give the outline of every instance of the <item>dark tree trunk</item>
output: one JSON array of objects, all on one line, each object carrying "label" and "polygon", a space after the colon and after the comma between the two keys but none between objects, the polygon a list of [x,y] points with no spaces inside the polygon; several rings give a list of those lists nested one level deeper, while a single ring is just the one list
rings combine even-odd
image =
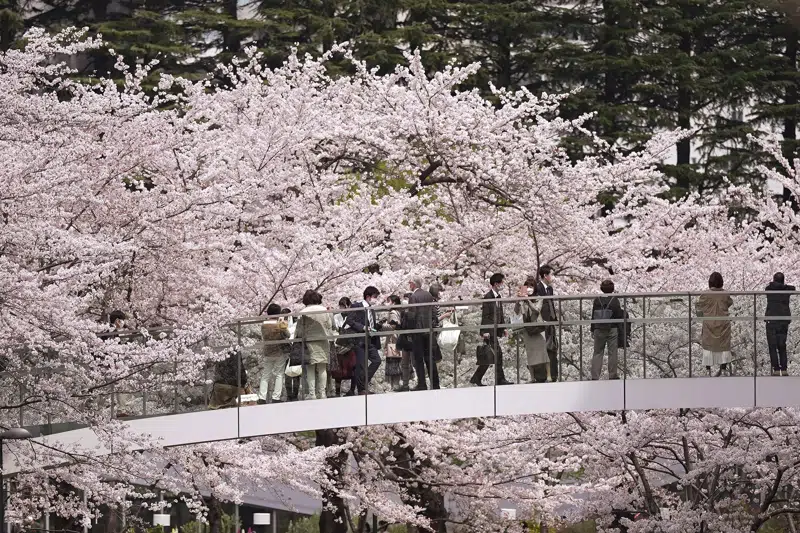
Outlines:
[{"label": "dark tree trunk", "polygon": [[444,495],[436,491],[431,487],[417,481],[416,477],[422,469],[431,466],[427,460],[422,461],[418,466],[414,464],[414,450],[407,445],[405,441],[401,438],[392,448],[393,455],[396,459],[396,466],[392,469],[396,476],[409,480],[404,487],[408,492],[409,498],[405,503],[423,507],[422,515],[431,521],[431,527],[434,533],[447,533],[447,527],[448,513],[444,501]]},{"label": "dark tree trunk", "polygon": [[[319,528],[320,533],[347,533],[348,527],[345,512],[345,503],[335,490],[323,489],[322,502],[323,509],[320,515]],[[342,443],[336,430],[330,429],[316,430],[316,445],[328,447],[336,446]],[[347,453],[341,453],[336,456],[327,460],[329,469],[336,472],[342,472],[347,465]],[[339,479],[331,478],[335,485],[339,485]]]},{"label": "dark tree trunk", "polygon": [[[691,128],[692,107],[692,94],[689,84],[692,82],[688,75],[682,74],[679,83],[677,98],[677,105],[678,127],[687,130]],[[677,166],[688,165],[691,163],[691,148],[690,139],[687,137],[679,142],[677,146]],[[685,54],[688,59],[691,55],[692,49],[692,40],[691,36],[688,32],[684,32],[681,36],[680,51]]]},{"label": "dark tree trunk", "polygon": [[[785,100],[785,104],[790,111],[784,119],[783,137],[784,141],[783,146],[783,150],[784,156],[791,160],[794,156],[796,149],[797,111],[793,109],[798,103],[798,88],[792,77],[786,85]],[[787,33],[785,57],[787,61],[787,70],[794,74],[797,70],[798,42],[798,31],[794,28],[788,28]]]},{"label": "dark tree trunk", "polygon": [[221,502],[213,496],[211,496],[208,503],[209,509],[208,517],[210,533],[222,533],[222,517],[223,513],[222,509]]},{"label": "dark tree trunk", "polygon": [[[235,27],[230,27],[226,26],[223,30],[223,44],[225,52],[231,54],[235,55],[239,53],[241,49],[241,40],[239,32]],[[226,15],[233,20],[238,20],[238,0],[225,0],[224,5]]]}]

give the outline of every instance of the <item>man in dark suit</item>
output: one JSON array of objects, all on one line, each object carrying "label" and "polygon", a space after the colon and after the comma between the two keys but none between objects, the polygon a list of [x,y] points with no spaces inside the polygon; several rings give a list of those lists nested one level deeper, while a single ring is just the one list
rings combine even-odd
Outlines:
[{"label": "man in dark suit", "polygon": [[[552,382],[558,381],[559,372],[557,334],[555,324],[546,326],[545,334],[548,356],[550,363],[550,376]],[[539,268],[538,275],[538,280],[536,284],[536,289],[537,296],[553,296],[553,290],[552,285],[553,281],[552,268],[548,265],[543,265]],[[554,299],[550,298],[543,300],[542,313],[542,320],[546,322],[557,321],[558,316]]]},{"label": "man in dark suit", "polygon": [[[364,337],[355,338],[356,365],[354,371],[354,386],[350,389],[359,394],[367,394],[368,385],[382,362],[379,353],[381,343],[379,336],[370,336],[368,346]],[[370,308],[378,303],[380,292],[375,286],[368,286],[363,293],[364,301],[353,303],[351,309],[361,310],[360,312],[354,311],[348,312],[345,321],[345,326],[349,326],[352,331],[368,335],[371,332],[377,332],[380,328],[374,311]]]},{"label": "man in dark suit", "polygon": [[[496,369],[495,376],[497,385],[511,384],[505,377],[502,356],[502,349],[499,343],[499,337],[505,336],[508,331],[502,326],[506,323],[502,304],[495,301],[500,298],[504,280],[504,275],[500,273],[494,273],[490,279],[491,290],[482,297],[487,300],[482,306],[481,331],[484,341],[492,347],[496,354],[495,361]],[[485,364],[479,364],[470,380],[473,385],[483,386],[482,380],[490,365]]]},{"label": "man in dark suit", "polygon": [[[766,335],[771,362],[773,376],[788,376],[787,357],[787,340],[790,322],[789,320],[766,320]],[[767,294],[767,305],[765,315],[769,317],[791,317],[790,294]],[[773,281],[766,287],[766,291],[795,291],[795,287],[785,284],[784,273],[778,272],[773,275]]]},{"label": "man in dark suit", "polygon": [[[432,338],[430,333],[415,333],[411,335],[414,367],[418,382],[414,390],[427,390],[426,374],[430,376],[432,389],[439,389],[440,385],[437,365],[432,356],[431,345]],[[430,329],[433,325],[433,305],[410,307],[405,314],[405,323],[402,329]],[[422,282],[420,278],[414,278],[409,283],[411,294],[408,304],[431,304],[435,301],[431,293],[422,288]]]}]

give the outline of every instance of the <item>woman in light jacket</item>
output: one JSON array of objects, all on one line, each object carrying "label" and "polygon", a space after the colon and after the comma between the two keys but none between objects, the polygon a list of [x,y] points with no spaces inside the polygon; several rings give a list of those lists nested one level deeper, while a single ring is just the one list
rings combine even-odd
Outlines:
[{"label": "woman in light jacket", "polygon": [[521,337],[525,347],[527,358],[527,364],[532,382],[541,383],[546,382],[548,377],[547,372],[549,361],[545,336],[546,325],[534,325],[542,320],[541,313],[543,301],[532,298],[536,293],[535,279],[528,279],[518,293],[518,297],[528,297],[527,300],[515,303],[515,313],[522,316],[523,321],[526,325],[521,329]]},{"label": "woman in light jacket", "polygon": [[309,362],[305,367],[308,394],[307,399],[326,399],[327,373],[327,368],[330,351],[330,338],[333,334],[331,315],[322,304],[322,296],[314,290],[309,290],[304,294],[303,301],[304,307],[298,320],[294,339],[303,339],[305,346],[305,360]]},{"label": "woman in light jacket", "polygon": [[[724,320],[703,320],[701,343],[703,353],[703,364],[710,375],[712,366],[720,366],[718,375],[727,368],[727,364],[731,361],[731,321],[723,319]],[[733,305],[733,301],[729,294],[723,292],[723,276],[718,272],[713,272],[709,279],[709,292],[703,294],[699,297],[696,305],[697,315],[701,317],[729,317],[729,308]]]}]

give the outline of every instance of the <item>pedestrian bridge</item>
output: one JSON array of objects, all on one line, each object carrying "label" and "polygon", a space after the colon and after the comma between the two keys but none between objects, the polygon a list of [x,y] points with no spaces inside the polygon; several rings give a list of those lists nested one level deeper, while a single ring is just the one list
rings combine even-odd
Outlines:
[{"label": "pedestrian bridge", "polygon": [[[474,369],[474,351],[487,327],[479,325],[481,301],[438,302],[441,308],[455,310],[459,321],[423,330],[404,330],[408,333],[428,333],[432,351],[435,335],[459,329],[466,348],[443,348],[439,371],[444,389],[379,393],[392,387],[386,382],[376,384],[375,392],[366,395],[259,405],[245,405],[216,410],[208,409],[210,375],[195,375],[195,386],[181,381],[177,361],[160,375],[160,381],[140,395],[141,406],[132,410],[115,411],[113,388],[110,392],[110,417],[130,431],[116,432],[112,450],[94,429],[40,417],[30,421],[19,407],[19,426],[30,428],[36,437],[32,441],[61,452],[96,456],[155,447],[171,447],[325,429],[443,420],[577,412],[701,408],[768,408],[800,406],[800,377],[796,363],[790,364],[789,376],[769,376],[771,367],[764,336],[766,292],[732,293],[735,305],[727,317],[698,317],[693,310],[694,293],[619,295],[627,312],[624,319],[592,320],[588,295],[558,297],[558,320],[549,323],[557,334],[559,382],[529,383],[524,344],[514,335],[504,342],[503,357],[508,378],[517,384],[478,387],[467,384],[467,377]],[[606,322],[615,324],[630,340],[620,346],[621,380],[587,380],[592,356],[591,327]],[[710,377],[702,362],[698,337],[704,320],[731,321],[733,357],[724,377]],[[260,342],[261,317],[239,320],[227,331],[235,331],[235,353],[245,354],[249,342]],[[396,331],[324,337],[326,341],[350,337],[362,338],[366,344],[372,334],[382,338],[402,332]],[[20,471],[12,453],[6,455],[2,469],[8,474]],[[528,324],[503,324],[517,333]],[[495,300],[509,306],[524,298]],[[800,315],[795,309],[790,316],[776,317],[787,321]],[[142,384],[152,385],[149,376],[142,376]],[[246,329],[256,325],[254,338]],[[789,354],[800,348],[799,344],[790,346]],[[42,466],[54,465],[50,458]]]},{"label": "pedestrian bridge", "polygon": [[[750,377],[717,377],[565,382],[476,387],[381,394],[251,406],[149,417],[123,422],[134,434],[150,436],[154,445],[170,447],[321,429],[469,418],[591,411],[696,408],[739,408],[800,406],[800,377]],[[65,450],[91,450],[92,455],[104,455],[112,452],[103,445],[90,427],[35,438],[35,440]],[[9,474],[18,470],[12,456],[3,467]],[[131,444],[130,449],[141,449],[140,445]]]}]

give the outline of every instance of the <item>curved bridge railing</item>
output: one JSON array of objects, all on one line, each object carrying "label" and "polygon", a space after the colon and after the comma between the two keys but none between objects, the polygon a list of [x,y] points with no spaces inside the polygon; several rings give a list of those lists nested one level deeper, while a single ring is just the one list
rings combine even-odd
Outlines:
[{"label": "curved bridge railing", "polygon": [[[223,352],[242,364],[254,388],[258,388],[260,359],[266,346],[286,344],[305,354],[303,339],[263,341],[260,331],[264,317],[235,321],[182,360],[168,361],[146,375],[134,376],[109,388],[97,408],[122,421],[136,433],[152,435],[163,447],[327,428],[433,420],[578,411],[675,408],[770,407],[800,405],[799,369],[789,363],[787,376],[772,376],[766,322],[787,321],[798,315],[796,298],[791,299],[790,315],[766,316],[767,299],[786,293],[729,292],[733,304],[728,317],[697,316],[697,301],[703,293],[618,294],[624,317],[598,321],[591,311],[595,294],[495,300],[494,311],[486,315],[485,300],[437,302],[439,313],[455,312],[457,323],[448,318],[426,328],[374,331],[305,338],[308,342],[318,341],[371,343],[376,337],[383,348],[399,334],[418,335],[424,342],[423,357],[428,358],[425,380],[430,386],[432,362],[440,373],[441,390],[391,392],[403,379],[394,375],[400,362],[387,363],[386,353],[366,395],[302,401],[308,395],[307,366],[300,365],[298,401],[266,405],[246,405],[253,397],[245,394],[228,409],[209,409],[219,363],[202,364],[200,371],[187,372],[184,367],[198,368],[198,358],[210,359],[213,352]],[[62,420],[45,420],[39,412],[19,411],[20,424],[31,429],[40,441],[66,448],[77,446],[106,454],[93,431]],[[600,381],[590,381],[593,350],[592,329],[604,325],[618,329],[625,340],[619,344],[619,380],[607,380],[605,369]],[[705,368],[701,343],[703,324],[709,320],[731,324],[731,360],[722,368]],[[553,363],[537,369],[528,369],[525,334],[546,325],[557,346]],[[514,311],[517,303],[554,306],[556,320],[525,323]],[[486,343],[482,335],[488,333],[494,359],[480,387],[472,383],[478,347]],[[376,307],[376,320],[388,318],[390,309],[418,313],[431,305]],[[797,353],[800,341],[794,322],[788,324],[788,354]],[[509,385],[494,385],[500,360]],[[114,333],[120,342],[137,342],[137,333]],[[363,310],[321,310],[318,314],[363,314]],[[235,388],[246,394],[242,373],[237,372]],[[532,382],[549,374],[550,383]],[[332,396],[336,387],[330,382],[327,393]],[[13,457],[6,472],[15,472]],[[284,315],[290,322],[300,314]]]}]

